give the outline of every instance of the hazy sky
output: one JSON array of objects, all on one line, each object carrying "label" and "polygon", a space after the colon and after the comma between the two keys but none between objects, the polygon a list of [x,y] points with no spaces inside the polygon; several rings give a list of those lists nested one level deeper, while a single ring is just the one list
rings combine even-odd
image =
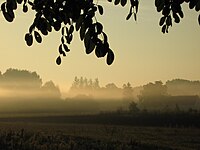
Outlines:
[{"label": "hazy sky", "polygon": [[177,78],[181,78],[193,80],[200,80],[200,50],[199,46],[200,28],[197,21],[198,13],[185,7],[185,18],[181,20],[180,24],[174,24],[169,33],[164,35],[160,31],[161,29],[158,24],[160,16],[155,9],[154,0],[141,1],[137,24],[131,18],[128,22],[125,19],[128,13],[128,8],[116,7],[109,3],[100,1],[100,3],[105,7],[103,16],[97,16],[98,20],[104,24],[104,31],[108,34],[111,47],[115,53],[115,62],[110,66],[106,65],[106,58],[98,59],[93,53],[89,55],[86,55],[83,43],[79,39],[78,33],[76,34],[72,44],[70,46],[71,51],[68,56],[62,59],[62,64],[59,66],[56,65],[55,60],[58,55],[58,47],[60,43],[61,33],[52,33],[48,36],[43,38],[43,43],[41,44],[34,43],[33,47],[28,47],[25,43],[24,36],[33,20],[32,12],[25,16],[21,9],[17,13],[16,20],[12,23],[8,23],[0,14],[0,71],[4,72],[6,69],[11,68],[26,69],[31,71],[35,71],[42,77],[43,81],[52,80],[62,88],[60,89],[67,89],[71,84],[75,76],[82,76],[93,79],[97,77],[99,78],[101,86],[114,81],[120,88],[123,83],[129,82],[134,86],[145,84],[150,81],[161,80],[164,82],[169,79]]}]

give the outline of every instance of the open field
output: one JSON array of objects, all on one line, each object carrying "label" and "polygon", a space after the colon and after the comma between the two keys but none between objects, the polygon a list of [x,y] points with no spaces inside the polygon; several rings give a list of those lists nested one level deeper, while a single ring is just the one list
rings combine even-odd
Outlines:
[{"label": "open field", "polygon": [[69,149],[73,150],[80,149],[102,149],[113,150],[117,149],[121,150],[122,149],[126,150],[131,149],[142,150],[140,149],[149,150],[165,149],[168,150],[174,149],[179,150],[196,150],[200,149],[200,128],[176,128],[154,127],[142,127],[122,125],[95,124],[67,123],[58,123],[54,122],[48,123],[31,122],[31,120],[25,122],[21,121],[5,122],[0,121],[0,150],[14,149],[15,150],[19,149],[30,150],[34,149],[35,150],[46,149],[51,150],[62,150]]}]

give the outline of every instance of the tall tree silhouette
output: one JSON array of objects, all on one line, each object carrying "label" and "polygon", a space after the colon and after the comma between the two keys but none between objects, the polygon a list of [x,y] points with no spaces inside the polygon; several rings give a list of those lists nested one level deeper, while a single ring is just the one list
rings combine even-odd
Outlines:
[{"label": "tall tree silhouette", "polygon": [[[56,60],[56,62],[59,66],[61,63],[61,56],[65,56],[70,50],[68,46],[73,39],[73,34],[75,30],[79,32],[81,41],[83,41],[85,46],[85,50],[86,54],[91,54],[94,50],[97,57],[103,57],[108,56],[106,61],[108,65],[112,64],[114,60],[114,54],[109,45],[108,38],[106,34],[103,29],[103,25],[98,21],[96,17],[97,13],[103,15],[104,11],[103,7],[98,3],[100,1],[86,0],[6,0],[1,4],[1,9],[5,19],[9,22],[13,21],[15,17],[15,10],[18,8],[18,4],[23,6],[23,12],[26,13],[30,9],[35,12],[35,17],[33,22],[30,27],[28,32],[25,36],[26,45],[31,46],[34,38],[38,43],[42,43],[42,38],[41,34],[48,35],[53,29],[56,31],[61,31],[62,36],[61,39],[61,43],[58,49],[59,55]],[[169,29],[172,25],[174,20],[175,23],[179,23],[181,18],[185,17],[182,8],[182,3],[188,3],[190,9],[200,10],[200,0],[155,0],[155,4],[157,11],[163,13],[159,23],[162,28],[162,33],[167,33]],[[126,18],[128,20],[133,16],[136,21],[139,7],[139,0],[130,0],[130,10]],[[128,0],[108,0],[108,2],[112,2],[116,5],[124,6],[128,4]],[[200,14],[198,20],[200,25]]]}]

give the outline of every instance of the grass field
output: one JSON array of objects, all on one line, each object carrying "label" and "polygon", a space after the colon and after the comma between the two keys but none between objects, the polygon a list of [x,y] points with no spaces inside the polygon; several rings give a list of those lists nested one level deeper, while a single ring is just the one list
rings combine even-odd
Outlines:
[{"label": "grass field", "polygon": [[67,149],[71,150],[82,149],[88,150],[93,149],[122,150],[130,150],[134,149],[139,150],[156,150],[160,149],[169,150],[173,149],[182,150],[200,150],[200,128],[175,128],[153,127],[142,127],[119,125],[95,124],[85,124],[55,123],[49,123],[27,122],[19,121],[21,122],[14,121],[16,122],[0,122],[0,150],[40,150],[63,150]]}]

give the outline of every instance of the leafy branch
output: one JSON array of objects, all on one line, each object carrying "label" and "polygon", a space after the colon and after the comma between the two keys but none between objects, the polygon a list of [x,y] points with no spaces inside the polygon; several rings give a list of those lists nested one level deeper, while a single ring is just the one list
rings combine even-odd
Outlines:
[{"label": "leafy branch", "polygon": [[[53,29],[56,31],[61,31],[61,44],[59,45],[58,52],[59,54],[55,62],[59,65],[61,64],[61,56],[65,57],[70,50],[69,46],[73,39],[73,35],[74,31],[79,32],[80,40],[84,42],[86,55],[95,51],[95,55],[99,58],[103,57],[107,57],[106,61],[108,65],[112,64],[114,60],[114,54],[109,45],[108,38],[106,34],[103,30],[103,26],[96,18],[97,13],[103,16],[104,12],[103,7],[96,2],[96,4],[91,0],[25,0],[7,0],[1,4],[1,10],[5,19],[9,22],[13,21],[15,17],[15,11],[19,5],[23,5],[23,12],[26,13],[30,9],[36,12],[34,20],[25,36],[26,45],[31,46],[33,43],[34,38],[38,43],[42,43],[42,38],[41,34],[46,37]],[[184,14],[182,10],[182,3],[188,3],[190,9],[200,10],[200,0],[155,0],[155,4],[157,11],[162,13],[162,16],[159,22],[159,24],[163,33],[168,33],[169,27],[171,27],[173,23],[173,18],[175,23],[180,23],[180,18],[184,18]],[[139,7],[139,0],[130,0],[130,10],[126,18],[127,21],[133,16],[135,21],[137,21],[137,15]],[[119,4],[123,7],[128,4],[128,0],[114,0],[113,3],[118,6]],[[200,14],[197,19],[200,26]],[[108,0],[109,3],[113,0]]]}]

